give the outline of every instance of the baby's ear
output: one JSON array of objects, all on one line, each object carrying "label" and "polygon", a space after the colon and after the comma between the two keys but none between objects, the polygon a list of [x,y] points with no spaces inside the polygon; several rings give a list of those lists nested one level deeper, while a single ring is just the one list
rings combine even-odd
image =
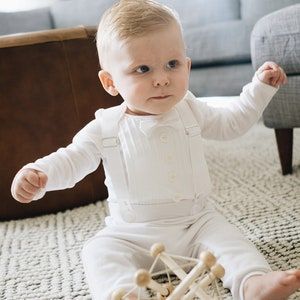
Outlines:
[{"label": "baby's ear", "polygon": [[187,57],[186,58],[187,65],[189,72],[191,69],[191,58]]},{"label": "baby's ear", "polygon": [[113,79],[112,78],[109,72],[108,72],[104,70],[100,70],[98,74],[99,79],[103,87],[109,94],[113,96],[117,96],[118,94],[118,92],[114,85]]}]

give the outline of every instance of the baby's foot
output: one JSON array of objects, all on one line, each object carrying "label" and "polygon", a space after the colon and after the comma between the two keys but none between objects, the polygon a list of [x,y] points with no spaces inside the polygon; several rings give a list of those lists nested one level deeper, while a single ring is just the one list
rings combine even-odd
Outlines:
[{"label": "baby's foot", "polygon": [[291,270],[287,271],[276,271],[268,273],[264,275],[254,276],[248,278],[245,283],[244,288],[244,299],[247,300],[254,300],[252,299],[261,300],[286,300],[291,295],[298,289],[300,288],[300,270]]}]

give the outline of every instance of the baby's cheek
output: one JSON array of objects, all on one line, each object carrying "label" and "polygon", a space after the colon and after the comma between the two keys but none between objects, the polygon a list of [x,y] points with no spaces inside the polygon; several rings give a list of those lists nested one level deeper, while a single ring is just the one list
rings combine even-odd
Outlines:
[{"label": "baby's cheek", "polygon": [[185,88],[188,87],[189,83],[189,74],[186,72],[179,74],[173,78],[173,80],[176,84],[177,86],[181,88]]}]

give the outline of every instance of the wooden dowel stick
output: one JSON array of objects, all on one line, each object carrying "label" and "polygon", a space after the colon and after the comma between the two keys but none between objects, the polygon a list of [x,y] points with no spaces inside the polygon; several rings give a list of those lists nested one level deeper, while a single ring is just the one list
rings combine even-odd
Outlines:
[{"label": "wooden dowel stick", "polygon": [[199,286],[203,289],[204,289],[215,280],[218,278],[220,279],[221,278],[224,276],[225,272],[224,268],[219,264],[215,264],[215,265],[211,267],[211,270],[208,275],[203,278],[199,283]]},{"label": "wooden dowel stick", "polygon": [[186,295],[182,297],[182,300],[190,300],[194,299],[196,295],[194,290],[193,294],[190,290]]},{"label": "wooden dowel stick", "polygon": [[126,294],[125,290],[121,289],[120,289],[118,290],[117,290],[112,293],[111,300],[122,300],[125,294]]},{"label": "wooden dowel stick", "polygon": [[168,299],[169,300],[177,300],[182,298],[182,297],[186,292],[189,288],[200,275],[205,269],[205,266],[203,262],[200,262],[189,272],[181,282],[180,284],[176,286],[176,287]]},{"label": "wooden dowel stick", "polygon": [[151,280],[148,285],[149,288],[157,292],[161,295],[163,296],[167,296],[169,294],[169,290],[165,287],[164,287],[155,281],[151,279]]},{"label": "wooden dowel stick", "polygon": [[216,279],[216,278],[211,272],[205,276],[199,283],[199,285],[202,289],[206,289],[208,286],[208,285],[212,283],[212,281]]},{"label": "wooden dowel stick", "polygon": [[188,293],[182,297],[182,300],[190,300],[194,299],[194,298],[196,294],[196,292],[198,288],[197,284],[194,284]]},{"label": "wooden dowel stick", "polygon": [[160,255],[160,259],[169,267],[172,272],[178,276],[181,280],[185,278],[187,274],[173,259],[166,254],[165,253],[161,253]]}]

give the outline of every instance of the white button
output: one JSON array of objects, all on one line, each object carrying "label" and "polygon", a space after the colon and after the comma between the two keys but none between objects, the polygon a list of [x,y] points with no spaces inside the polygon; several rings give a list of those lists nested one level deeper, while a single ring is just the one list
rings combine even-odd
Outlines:
[{"label": "white button", "polygon": [[169,180],[170,182],[174,182],[176,178],[177,177],[175,172],[174,171],[170,171],[172,172],[169,172]]},{"label": "white button", "polygon": [[160,136],[160,138],[161,142],[166,143],[167,143],[168,139],[168,135],[166,133],[162,133]]},{"label": "white button", "polygon": [[131,223],[135,221],[135,214],[132,212],[128,210],[125,210],[123,213],[123,217],[124,221],[129,222],[127,223]]},{"label": "white button", "polygon": [[125,204],[120,204],[120,211],[121,217],[124,221],[129,223],[134,222],[136,218],[135,215],[134,211],[127,205],[129,204],[123,203]]},{"label": "white button", "polygon": [[204,206],[204,202],[201,199],[201,195],[199,193],[195,193],[194,196],[194,204],[191,210],[191,215],[197,214],[198,213],[202,211]]},{"label": "white button", "polygon": [[172,154],[167,154],[165,159],[167,163],[171,163],[173,161],[173,157]]},{"label": "white button", "polygon": [[204,206],[203,203],[195,203],[192,208],[191,211],[191,215],[194,215],[201,212],[202,211]]},{"label": "white button", "polygon": [[181,199],[181,194],[179,193],[175,193],[173,197],[174,202],[179,202]]}]

